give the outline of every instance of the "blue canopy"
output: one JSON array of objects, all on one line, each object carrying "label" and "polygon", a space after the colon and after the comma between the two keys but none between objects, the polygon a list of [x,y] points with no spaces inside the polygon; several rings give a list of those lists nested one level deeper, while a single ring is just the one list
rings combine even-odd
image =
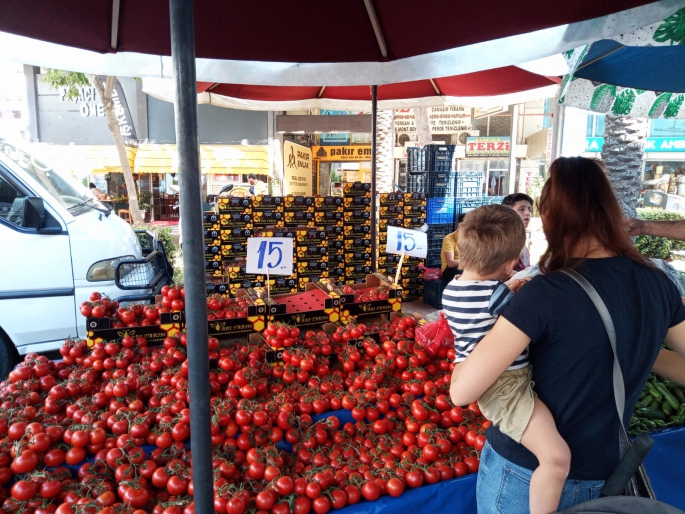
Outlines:
[{"label": "blue canopy", "polygon": [[645,46],[641,47],[625,46],[613,40],[602,40],[592,44],[589,50],[578,66],[574,76],[598,82],[637,89],[661,92],[685,93],[685,45],[663,46]]}]

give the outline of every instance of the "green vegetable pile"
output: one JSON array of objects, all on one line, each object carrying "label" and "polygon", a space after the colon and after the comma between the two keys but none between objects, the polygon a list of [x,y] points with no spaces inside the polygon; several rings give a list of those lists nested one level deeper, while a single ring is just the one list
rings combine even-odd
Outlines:
[{"label": "green vegetable pile", "polygon": [[641,394],[630,421],[629,434],[633,435],[643,432],[650,432],[656,430],[685,424],[685,389],[671,382],[651,373],[644,389]]}]

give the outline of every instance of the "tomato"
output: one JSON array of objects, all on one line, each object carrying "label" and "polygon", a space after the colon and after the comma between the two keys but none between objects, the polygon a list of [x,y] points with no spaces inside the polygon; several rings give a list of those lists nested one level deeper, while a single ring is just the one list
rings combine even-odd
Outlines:
[{"label": "tomato", "polygon": [[464,457],[463,462],[467,468],[469,473],[474,473],[478,471],[479,467],[479,461],[477,457]]},{"label": "tomato", "polygon": [[401,496],[404,491],[404,485],[402,481],[394,477],[387,481],[386,486],[386,490],[389,495],[393,497],[397,497]]},{"label": "tomato", "polygon": [[14,460],[11,464],[10,469],[11,467],[12,472],[18,475],[31,472],[35,469],[39,461],[38,455],[34,451],[26,449],[22,451]]},{"label": "tomato", "polygon": [[40,485],[40,497],[45,499],[54,498],[60,494],[62,489],[62,482],[59,480],[47,480]]},{"label": "tomato", "polygon": [[314,498],[311,504],[312,506],[312,510],[317,514],[325,514],[329,511],[331,507],[331,503],[328,497],[324,496]]},{"label": "tomato", "polygon": [[368,481],[361,487],[361,492],[365,499],[369,501],[376,501],[380,497],[381,491],[380,485],[374,481]]},{"label": "tomato", "polygon": [[412,488],[416,488],[422,486],[424,482],[424,478],[423,474],[419,471],[410,471],[405,475],[405,479],[408,487]]},{"label": "tomato", "polygon": [[29,480],[18,480],[12,487],[10,492],[13,498],[22,501],[26,501],[34,497],[38,491],[39,487],[39,483]]},{"label": "tomato", "polygon": [[173,496],[177,496],[185,494],[188,488],[188,481],[176,475],[172,475],[168,480],[166,486],[167,491]]},{"label": "tomato", "polygon": [[123,495],[123,499],[124,503],[132,507],[136,508],[140,508],[144,506],[147,502],[149,498],[149,494],[148,490],[142,487],[139,488],[130,486],[126,488]]},{"label": "tomato", "polygon": [[256,508],[260,510],[267,511],[271,509],[274,505],[277,498],[275,494],[268,490],[259,492],[254,499]]}]

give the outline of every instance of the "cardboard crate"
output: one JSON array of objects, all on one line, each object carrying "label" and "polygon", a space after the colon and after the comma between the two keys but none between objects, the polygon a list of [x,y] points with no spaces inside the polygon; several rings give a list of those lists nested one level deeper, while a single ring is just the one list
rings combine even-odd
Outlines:
[{"label": "cardboard crate", "polygon": [[426,205],[428,196],[426,193],[420,192],[411,192],[407,193],[403,193],[403,203],[406,205]]},{"label": "cardboard crate", "polygon": [[[364,302],[354,302],[354,293],[346,294],[343,288],[335,287],[333,289],[340,297],[341,303],[340,312],[341,322],[345,323],[349,321],[354,317],[364,315],[389,313],[401,311],[402,295],[402,288],[389,282],[388,278],[378,273],[368,274],[360,283],[353,279],[356,283],[350,284],[353,290],[362,290],[373,287],[388,287],[387,292],[388,298],[380,300]],[[322,282],[318,286],[325,289],[329,289],[330,282]]]},{"label": "cardboard crate", "polygon": [[363,209],[370,209],[372,201],[371,195],[352,196],[346,195],[344,198],[344,210]]},{"label": "cardboard crate", "polygon": [[206,275],[211,276],[223,276],[223,272],[222,265],[221,261],[209,261],[205,260],[205,271]]},{"label": "cardboard crate", "polygon": [[297,272],[298,277],[302,276],[311,275],[316,275],[320,274],[328,269],[328,263],[320,260],[313,260],[305,260],[299,261],[295,264]]},{"label": "cardboard crate", "polygon": [[379,208],[379,218],[395,218],[402,217],[404,214],[405,206],[401,204],[396,205],[386,205],[388,206],[381,205]]},{"label": "cardboard crate", "polygon": [[239,242],[234,242],[223,245],[221,249],[221,255],[224,260],[237,257],[246,257],[247,253],[247,242],[243,243]]},{"label": "cardboard crate", "polygon": [[340,239],[344,236],[345,232],[344,222],[338,222],[338,223],[327,225],[320,227],[325,230],[329,239],[336,238]]},{"label": "cardboard crate", "polygon": [[276,225],[282,222],[286,222],[286,214],[281,210],[268,209],[260,210],[254,209],[252,215],[252,220],[255,225]]},{"label": "cardboard crate", "polygon": [[314,219],[315,223],[322,225],[332,225],[336,226],[344,220],[344,211],[342,209],[335,211],[322,211],[314,212]]},{"label": "cardboard crate", "polygon": [[305,245],[314,244],[325,245],[328,240],[328,232],[322,227],[304,227],[296,229],[295,233],[297,245]]},{"label": "cardboard crate", "polygon": [[[156,345],[161,344],[166,337],[173,337],[181,331],[182,325],[182,310],[160,314],[160,325],[155,325],[132,327],[114,328],[110,318],[87,318],[86,323],[87,335],[86,337],[88,346],[92,348],[95,343],[101,342],[118,341],[124,337],[129,336],[134,337],[145,336],[150,345]],[[156,303],[161,302],[163,296],[159,295],[156,298]]]},{"label": "cardboard crate", "polygon": [[371,210],[355,209],[357,210],[346,210],[344,213],[344,224],[351,224],[362,223],[370,225],[371,221]]},{"label": "cardboard crate", "polygon": [[256,233],[252,228],[235,228],[231,229],[222,229],[220,232],[220,238],[223,243],[234,242],[246,242],[247,239],[251,237],[255,237]]},{"label": "cardboard crate", "polygon": [[378,202],[380,206],[402,205],[404,202],[404,193],[380,193],[378,196]]},{"label": "cardboard crate", "polygon": [[321,246],[321,244],[313,243],[311,244],[298,244],[295,248],[295,255],[298,260],[305,259],[326,258],[327,261],[328,254],[329,252],[327,244],[325,246]]},{"label": "cardboard crate", "polygon": [[402,226],[405,228],[409,228],[418,229],[426,223],[426,215],[424,214],[423,216],[419,216],[409,217],[406,216],[404,217]]},{"label": "cardboard crate", "polygon": [[233,212],[235,213],[223,214],[219,214],[220,220],[219,219],[220,225],[223,229],[244,228],[252,228],[252,213]]},{"label": "cardboard crate", "polygon": [[370,221],[363,223],[353,223],[345,224],[344,229],[344,233],[346,237],[363,237],[365,236],[370,237],[371,231],[371,226]]},{"label": "cardboard crate", "polygon": [[344,246],[346,251],[351,250],[369,251],[372,245],[372,241],[370,237],[345,237],[344,240],[345,245]]},{"label": "cardboard crate", "polygon": [[387,226],[404,227],[404,220],[401,216],[397,218],[389,218],[391,219],[383,218],[379,219],[379,230],[382,232],[387,232]]},{"label": "cardboard crate", "polygon": [[315,203],[315,198],[310,196],[289,195],[284,197],[283,198],[283,203],[284,209],[289,210],[309,210],[309,209],[313,210]]},{"label": "cardboard crate", "polygon": [[340,208],[344,205],[344,197],[324,196],[315,196],[314,199],[314,203],[315,211],[336,210]]},{"label": "cardboard crate", "polygon": [[252,228],[257,231],[265,229],[274,228],[286,228],[286,223],[282,220],[275,223],[274,222],[254,223],[252,224]]},{"label": "cardboard crate", "polygon": [[224,213],[239,212],[250,212],[250,210],[253,206],[253,197],[219,197],[217,200],[218,209],[220,214]]},{"label": "cardboard crate", "polygon": [[371,264],[352,264],[346,263],[346,276],[362,275],[366,275],[371,273]]},{"label": "cardboard crate", "polygon": [[362,196],[371,194],[371,184],[358,182],[350,183],[343,183],[343,192],[345,196]]},{"label": "cardboard crate", "polygon": [[266,292],[264,288],[246,290],[246,294],[251,298],[264,300],[267,310],[267,322],[282,322],[294,326],[318,325],[329,322],[333,323],[339,321],[339,313],[340,297],[324,292],[313,283],[307,282],[304,293],[296,293],[277,295],[272,295],[270,301],[266,299]]},{"label": "cardboard crate", "polygon": [[295,239],[296,235],[296,230],[291,228],[279,227],[261,227],[256,231],[258,237],[289,237]]},{"label": "cardboard crate", "polygon": [[252,199],[252,207],[255,208],[278,207],[283,205],[284,199],[283,197],[279,196],[264,195],[262,196],[247,197]]}]

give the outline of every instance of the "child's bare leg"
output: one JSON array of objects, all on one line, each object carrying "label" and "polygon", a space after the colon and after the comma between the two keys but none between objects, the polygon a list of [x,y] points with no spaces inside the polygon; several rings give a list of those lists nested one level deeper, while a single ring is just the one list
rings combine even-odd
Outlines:
[{"label": "child's bare leg", "polygon": [[530,486],[530,508],[531,514],[547,514],[556,512],[559,504],[564,483],[569,473],[571,456],[570,451],[566,443],[557,431],[554,420],[548,408],[536,396],[533,414],[522,436],[521,443],[535,455],[539,462],[539,466],[532,475]]}]

